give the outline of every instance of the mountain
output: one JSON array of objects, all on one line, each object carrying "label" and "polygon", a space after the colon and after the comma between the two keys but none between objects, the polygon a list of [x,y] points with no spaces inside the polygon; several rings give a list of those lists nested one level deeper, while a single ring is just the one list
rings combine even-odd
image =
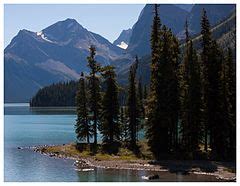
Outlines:
[{"label": "mountain", "polygon": [[182,9],[188,11],[186,12],[190,12],[191,11],[193,6],[195,5],[191,4],[176,4],[176,6]]},{"label": "mountain", "polygon": [[[22,30],[13,38],[11,42],[4,50],[4,84],[5,102],[28,102],[31,97],[41,88],[50,84],[62,81],[77,80],[81,71],[88,71],[86,58],[89,54],[88,47],[94,44],[97,50],[95,59],[103,65],[111,64],[115,66],[118,77],[121,83],[126,82],[127,74],[129,67],[133,61],[133,56],[138,55],[141,59],[143,68],[141,72],[143,76],[147,79],[149,71],[150,37],[153,14],[153,5],[147,4],[143,9],[137,21],[131,29],[122,32],[117,40],[113,44],[103,37],[84,28],[75,19],[67,19],[56,23],[38,32],[33,32],[26,30]],[[200,44],[198,37],[200,26],[200,19],[202,8],[206,9],[211,25],[216,25],[213,34],[221,44],[222,47],[235,46],[236,26],[233,18],[228,17],[236,11],[235,5],[229,5],[197,4],[193,6],[191,12],[183,11],[183,7],[179,8],[179,5],[167,4],[160,4],[159,9],[161,22],[170,28],[174,34],[178,34],[179,38],[183,33],[184,26],[186,18],[188,18],[191,31],[195,38],[194,44],[196,47]],[[126,47],[129,46],[125,50],[115,45]]]},{"label": "mountain", "polygon": [[[150,40],[151,28],[153,17],[153,6],[155,6],[151,4],[147,4],[142,11],[139,17],[137,22],[135,24],[132,29],[132,36],[131,36],[127,50],[130,53],[134,55],[143,56],[149,54],[150,54]],[[159,9],[159,13],[162,25],[163,24],[164,24],[172,30],[174,34],[176,34],[182,30],[184,26],[185,20],[188,13],[188,12],[172,4],[160,4]]]},{"label": "mountain", "polygon": [[[236,53],[236,13],[234,10],[227,18],[216,25],[211,29],[212,34],[213,38],[215,38],[218,44],[220,45],[224,52],[226,52],[229,46],[233,51],[233,56],[235,59]],[[201,42],[202,36],[199,34],[198,36],[194,37],[193,42],[194,47],[198,50],[200,50],[201,46]]]},{"label": "mountain", "polygon": [[208,18],[211,25],[215,25],[217,24],[228,17],[235,9],[236,7],[236,5],[232,4],[198,4],[194,5],[189,15],[188,14],[189,28],[194,34],[198,34],[200,31],[200,22],[203,8],[206,10]]},{"label": "mountain", "polygon": [[[179,39],[184,39],[184,26],[186,19],[188,19],[190,32],[193,36],[199,34],[200,30],[200,23],[202,11],[203,7],[206,11],[211,25],[216,25],[220,22],[228,17],[237,7],[233,4],[194,4],[196,5],[188,4],[175,4],[177,5],[169,4],[159,4],[159,13],[162,25],[164,24],[173,31],[173,33],[177,35]],[[150,38],[151,28],[153,16],[153,5],[147,4],[142,11],[138,19],[138,20],[135,24],[132,29],[132,33],[127,50],[130,53],[134,55],[138,55],[141,57],[150,54]],[[190,10],[192,11],[188,12]]]},{"label": "mountain", "polygon": [[[216,39],[217,42],[222,49],[223,49],[224,53],[226,53],[229,46],[232,49],[233,53],[233,58],[235,62],[236,60],[236,13],[234,10],[227,18],[223,20],[219,23],[217,25],[213,26],[211,30],[213,38]],[[150,69],[151,59],[150,55],[146,55],[139,59],[138,73],[139,76],[141,76],[142,82],[144,84],[149,84],[150,80]],[[129,65],[126,65],[126,67],[121,69],[118,74],[118,81],[123,85],[127,84],[128,81]],[[196,48],[199,53],[201,49],[201,34],[197,35],[193,38],[193,42],[194,48]],[[184,47],[183,43],[180,47],[181,51],[182,51]]]},{"label": "mountain", "polygon": [[119,36],[113,43],[115,45],[121,48],[126,49],[128,46],[130,38],[132,34],[132,29],[130,28],[131,29],[123,30]]},{"label": "mountain", "polygon": [[66,19],[66,20],[58,22],[46,28],[39,32],[33,32],[26,30],[22,30],[14,37],[9,45],[4,49],[4,80],[5,102],[27,102],[35,94],[38,89],[55,82],[73,80],[77,80],[81,71],[87,71],[87,63],[86,58],[89,54],[88,47],[93,44],[96,48],[96,60],[103,65],[110,64],[122,55],[124,50],[114,45],[100,35],[91,32],[84,28],[74,19]]}]

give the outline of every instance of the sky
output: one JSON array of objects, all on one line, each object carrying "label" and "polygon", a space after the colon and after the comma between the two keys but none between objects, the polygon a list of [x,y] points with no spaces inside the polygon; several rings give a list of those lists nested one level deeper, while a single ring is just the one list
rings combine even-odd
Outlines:
[{"label": "sky", "polygon": [[143,4],[74,4],[63,4],[59,5],[55,4],[4,4],[4,48],[8,45],[13,37],[22,29],[26,29],[31,31],[36,32],[40,31],[49,26],[57,22],[70,18],[76,19],[81,25],[90,31],[101,35],[107,39],[112,42],[118,37],[123,29],[127,29],[132,27],[137,20],[139,15],[141,11],[145,5]]}]

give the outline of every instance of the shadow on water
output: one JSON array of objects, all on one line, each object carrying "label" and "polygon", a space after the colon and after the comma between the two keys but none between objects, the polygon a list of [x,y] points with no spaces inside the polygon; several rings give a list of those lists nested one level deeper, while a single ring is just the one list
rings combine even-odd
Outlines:
[{"label": "shadow on water", "polygon": [[152,164],[159,165],[163,168],[167,170],[171,173],[181,174],[184,175],[188,175],[191,170],[191,169],[196,168],[200,169],[203,172],[212,173],[216,171],[217,169],[217,165],[215,162],[209,161],[196,161],[198,160],[193,161],[189,161],[183,160],[185,161],[177,160],[173,161],[167,160],[163,161],[154,161],[149,163]]}]

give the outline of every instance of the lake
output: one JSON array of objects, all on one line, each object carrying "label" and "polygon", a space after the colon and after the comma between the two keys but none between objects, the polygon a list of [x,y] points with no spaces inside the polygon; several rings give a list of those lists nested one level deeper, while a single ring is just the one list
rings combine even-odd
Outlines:
[{"label": "lake", "polygon": [[[52,108],[30,108],[28,104],[20,103],[22,104],[5,104],[4,107],[4,181],[9,182],[21,181],[26,182],[30,181],[47,182],[68,182],[107,181],[144,181],[141,176],[152,174],[146,171],[118,170],[95,169],[94,171],[84,172],[80,172],[74,169],[73,160],[57,159],[42,155],[26,148],[21,150],[17,147],[29,147],[39,145],[49,145],[70,143],[75,141],[74,125],[76,120],[75,109],[70,107]],[[184,175],[165,172],[158,173],[160,177],[159,181],[218,181],[215,177],[211,176],[197,175]],[[143,137],[143,133],[139,136]]]}]

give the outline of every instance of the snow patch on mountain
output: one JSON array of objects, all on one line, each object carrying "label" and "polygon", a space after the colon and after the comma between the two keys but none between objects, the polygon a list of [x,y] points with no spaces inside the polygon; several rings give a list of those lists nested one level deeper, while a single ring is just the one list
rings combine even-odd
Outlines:
[{"label": "snow patch on mountain", "polygon": [[47,38],[41,30],[40,32],[35,33],[38,34],[36,35],[42,38],[44,40],[51,43],[56,43],[52,41]]},{"label": "snow patch on mountain", "polygon": [[123,49],[127,49],[128,46],[123,40],[120,45],[116,45],[119,47]]}]

